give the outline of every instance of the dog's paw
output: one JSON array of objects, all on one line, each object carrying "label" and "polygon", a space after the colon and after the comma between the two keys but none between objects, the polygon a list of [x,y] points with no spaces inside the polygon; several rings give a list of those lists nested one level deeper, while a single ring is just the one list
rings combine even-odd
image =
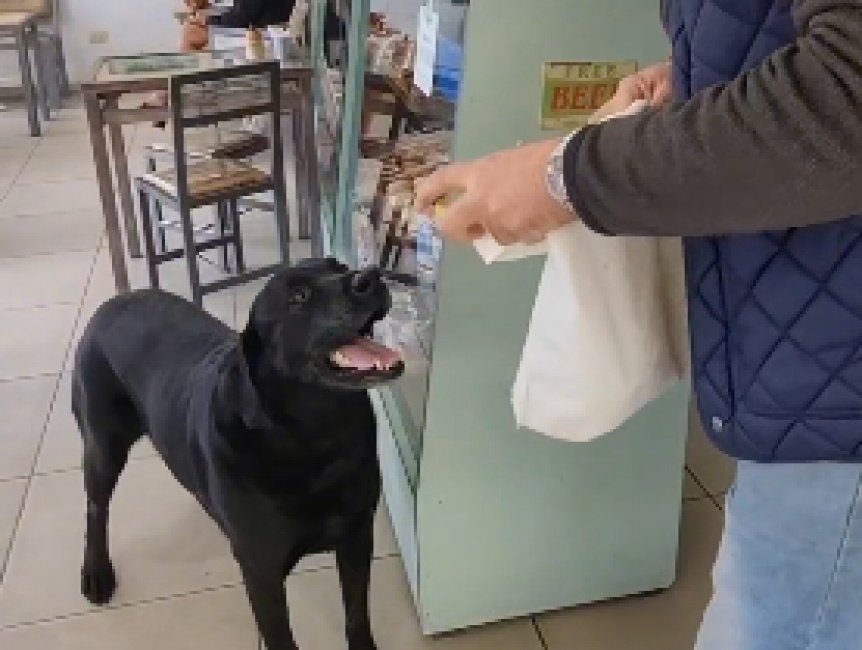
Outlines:
[{"label": "dog's paw", "polygon": [[110,601],[117,588],[117,582],[114,569],[109,560],[102,562],[85,562],[82,569],[81,590],[85,598],[94,605],[103,605]]}]

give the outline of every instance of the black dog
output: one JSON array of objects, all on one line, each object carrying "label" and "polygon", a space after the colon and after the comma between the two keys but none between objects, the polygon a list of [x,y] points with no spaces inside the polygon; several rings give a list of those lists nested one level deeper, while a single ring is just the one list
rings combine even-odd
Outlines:
[{"label": "black dog", "polygon": [[397,354],[367,339],[373,324],[387,313],[391,297],[377,270],[352,272],[334,260],[315,260],[274,275],[254,301],[248,326],[240,335],[182,299],[156,290],[145,290],[113,298],[98,309],[78,346],[72,384],[72,407],[83,437],[85,486],[88,499],[86,548],[82,572],[82,592],[92,603],[103,604],[111,598],[117,585],[108,549],[108,504],[133,443],[146,433],[180,483],[192,493],[228,537],[242,573],[254,615],[268,650],[297,650],[287,615],[284,580],[303,555],[334,550],[342,587],[349,650],[375,650],[369,622],[368,598],[374,515],[382,487],[376,453],[376,423],[366,388],[398,377],[404,368]]}]

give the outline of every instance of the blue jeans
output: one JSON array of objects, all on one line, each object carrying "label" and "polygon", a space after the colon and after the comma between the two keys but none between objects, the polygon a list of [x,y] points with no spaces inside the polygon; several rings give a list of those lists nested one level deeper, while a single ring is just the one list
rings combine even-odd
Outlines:
[{"label": "blue jeans", "polygon": [[793,465],[760,465],[742,462],[739,466],[737,480],[727,498],[725,533],[713,573],[714,597],[706,611],[696,650],[861,650],[862,636],[862,466],[831,464]]}]

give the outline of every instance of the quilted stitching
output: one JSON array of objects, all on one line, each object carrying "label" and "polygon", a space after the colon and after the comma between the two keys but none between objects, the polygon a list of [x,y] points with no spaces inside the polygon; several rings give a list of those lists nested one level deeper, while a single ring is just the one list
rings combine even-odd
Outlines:
[{"label": "quilted stitching", "polygon": [[[862,268],[862,217],[851,217],[840,222],[809,228],[741,236],[689,239],[686,244],[693,369],[700,408],[707,429],[718,446],[736,457],[762,461],[848,460],[862,458],[862,293],[857,289]],[[706,87],[731,80],[741,72],[756,65],[795,37],[789,0],[675,0],[668,5],[666,29],[672,38],[675,92],[681,100]]]}]

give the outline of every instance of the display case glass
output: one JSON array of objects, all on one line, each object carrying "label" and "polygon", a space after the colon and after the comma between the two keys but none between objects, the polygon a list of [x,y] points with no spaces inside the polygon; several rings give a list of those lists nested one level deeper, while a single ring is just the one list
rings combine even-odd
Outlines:
[{"label": "display case glass", "polygon": [[317,105],[322,193],[332,247],[337,255],[355,267],[378,266],[389,276],[394,305],[387,319],[379,325],[378,336],[401,349],[407,368],[401,379],[378,393],[392,421],[398,423],[396,436],[405,466],[414,480],[421,453],[437,305],[437,273],[444,246],[426,218],[416,213],[413,205],[416,181],[450,160],[460,76],[466,4],[452,0],[435,2],[433,8],[438,24],[432,93],[427,95],[413,84],[414,66],[419,48],[417,43],[419,12],[415,13],[416,26],[392,26],[385,15],[369,11],[368,0],[319,1],[314,16],[318,39],[312,41],[318,68]]}]

